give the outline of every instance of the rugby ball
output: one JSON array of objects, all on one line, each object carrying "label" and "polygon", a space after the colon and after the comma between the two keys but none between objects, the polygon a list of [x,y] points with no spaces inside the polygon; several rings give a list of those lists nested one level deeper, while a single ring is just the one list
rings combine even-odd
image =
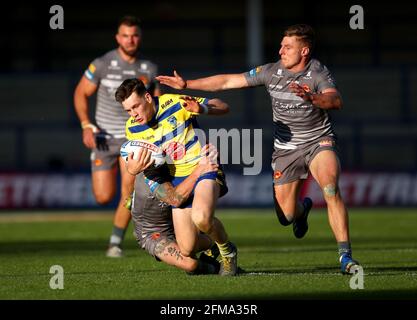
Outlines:
[{"label": "rugby ball", "polygon": [[129,140],[124,143],[121,147],[120,152],[121,157],[127,162],[129,153],[133,153],[133,158],[138,160],[138,152],[141,148],[145,148],[151,150],[152,152],[151,158],[154,159],[154,167],[158,167],[162,165],[166,162],[166,155],[164,151],[159,147],[154,144],[144,140]]}]

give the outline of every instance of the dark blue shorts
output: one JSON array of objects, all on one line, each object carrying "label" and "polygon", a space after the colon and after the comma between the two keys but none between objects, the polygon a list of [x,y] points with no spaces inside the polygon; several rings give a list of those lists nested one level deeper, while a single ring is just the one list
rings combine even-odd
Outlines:
[{"label": "dark blue shorts", "polygon": [[[216,182],[220,187],[220,193],[219,197],[221,197],[225,195],[228,191],[228,189],[225,178],[225,175],[222,169],[218,169],[217,171],[209,172],[199,177],[195,185],[191,194],[185,203],[180,206],[179,208],[191,208],[194,196],[194,190],[196,185],[201,181],[207,179],[211,180],[215,180]],[[188,177],[186,176],[182,177],[173,177],[172,183],[174,187],[178,185]],[[177,208],[175,207],[173,206],[173,208]]]}]

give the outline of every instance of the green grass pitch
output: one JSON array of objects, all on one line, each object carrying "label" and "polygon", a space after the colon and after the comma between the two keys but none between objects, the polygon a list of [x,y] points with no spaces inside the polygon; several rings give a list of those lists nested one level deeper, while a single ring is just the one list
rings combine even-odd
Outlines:
[{"label": "green grass pitch", "polygon": [[[68,211],[59,215],[47,214],[48,219],[36,219],[37,215],[32,214],[34,221],[25,221],[19,213],[14,214],[16,222],[12,220],[10,214],[0,213],[0,299],[135,299],[139,300],[158,299],[239,299],[247,300],[300,299],[417,299],[417,209],[388,209],[350,210],[350,225],[354,258],[360,261],[364,269],[364,289],[351,289],[349,285],[351,277],[340,274],[336,245],[323,210],[314,209],[309,219],[310,229],[305,238],[300,240],[293,236],[291,227],[284,227],[279,224],[272,209],[256,210],[240,210],[218,210],[217,215],[224,223],[231,239],[237,244],[239,251],[239,265],[247,272],[241,276],[229,278],[214,276],[188,276],[183,271],[156,261],[136,245],[130,226],[124,245],[126,257],[122,259],[108,259],[104,255],[111,227],[112,213],[90,216],[78,211],[68,220]],[[49,285],[52,276],[49,272],[52,265],[61,265],[64,270],[64,290],[52,290]]]}]

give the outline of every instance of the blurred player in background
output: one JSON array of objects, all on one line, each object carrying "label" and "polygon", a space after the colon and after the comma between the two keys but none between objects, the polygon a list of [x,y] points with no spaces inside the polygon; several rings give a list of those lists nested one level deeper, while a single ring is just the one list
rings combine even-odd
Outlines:
[{"label": "blurred player in background", "polygon": [[310,172],[321,188],[327,205],[329,222],[337,242],[342,273],[353,273],[358,262],[352,259],[348,222],[348,213],[340,193],[338,185],[340,166],[336,146],[336,136],[327,110],[342,108],[342,100],[332,76],[327,68],[312,56],[315,40],[314,30],[309,25],[299,24],[285,29],[279,52],[281,58],[278,62],[262,65],[242,74],[225,74],[185,81],[174,70],[174,76],[157,76],[160,83],[179,89],[193,89],[215,91],[264,85],[271,97],[273,111],[274,133],[274,149],[272,160],[275,208],[280,223],[285,226],[292,224],[295,238],[303,238],[308,229],[307,218],[312,205],[311,198],[304,198],[301,203],[299,196],[302,184]]},{"label": "blurred player in background", "polygon": [[[190,175],[200,160],[201,145],[195,129],[199,127],[195,117],[201,113],[214,115],[227,113],[229,109],[228,105],[219,99],[198,98],[167,94],[154,98],[147,92],[143,83],[137,79],[128,79],[123,82],[116,92],[116,99],[131,116],[126,123],[126,137],[130,140],[146,140],[165,150],[171,161],[168,164],[170,181],[174,186],[178,185]],[[237,274],[237,249],[234,244],[229,241],[228,236],[221,221],[214,216],[217,199],[227,193],[227,187],[223,171],[219,168],[200,177],[189,200],[179,207],[173,208],[173,218],[175,229],[175,236],[183,256],[190,257],[200,250],[198,239],[199,230],[216,242],[222,257],[220,274],[226,276],[233,276]],[[161,183],[152,175],[145,172],[145,177],[150,188],[154,189]],[[141,173],[142,169],[129,159],[127,166],[128,172],[134,175]]]},{"label": "blurred player in background", "polygon": [[[159,88],[154,78],[157,72],[157,66],[148,60],[145,60],[137,54],[141,43],[141,31],[138,18],[130,16],[125,16],[120,20],[115,38],[119,46],[93,61],[88,67],[77,86],[74,95],[74,106],[82,127],[84,145],[91,150],[92,184],[93,193],[97,202],[104,205],[112,201],[117,191],[117,179],[119,168],[121,177],[121,196],[115,214],[113,222],[113,229],[106,254],[109,257],[122,257],[121,245],[131,217],[128,205],[130,196],[133,191],[134,177],[128,174],[119,154],[121,145],[126,141],[125,134],[125,123],[128,117],[126,113],[115,100],[114,93],[123,80],[134,77],[142,80],[151,94],[156,95],[160,94]],[[89,98],[97,91],[97,100],[95,112],[95,124],[89,119]]]}]

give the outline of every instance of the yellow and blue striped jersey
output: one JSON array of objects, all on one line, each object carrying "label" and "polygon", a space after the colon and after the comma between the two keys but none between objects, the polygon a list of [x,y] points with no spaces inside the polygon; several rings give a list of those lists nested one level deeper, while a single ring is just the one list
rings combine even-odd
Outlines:
[{"label": "yellow and blue striped jersey", "polygon": [[[184,101],[178,99],[184,95],[172,94],[165,94],[158,97],[154,97],[156,112],[153,118],[145,125],[137,125],[131,116],[126,123],[126,138],[129,140],[146,140],[162,148],[172,160],[168,162],[169,171],[171,176],[176,177],[181,177],[190,175],[199,161],[201,146],[194,128],[198,128],[198,124],[196,120],[197,113],[193,113],[186,110],[183,106]],[[208,98],[203,98],[193,97],[201,104],[208,104]]]}]

